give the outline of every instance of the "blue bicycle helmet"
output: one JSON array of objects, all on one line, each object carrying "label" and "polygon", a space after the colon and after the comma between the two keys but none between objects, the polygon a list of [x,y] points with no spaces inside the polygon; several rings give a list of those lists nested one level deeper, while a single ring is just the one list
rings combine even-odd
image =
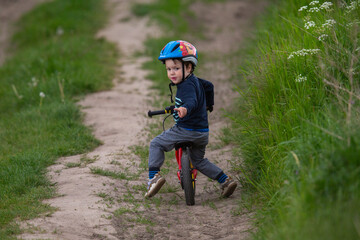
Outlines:
[{"label": "blue bicycle helmet", "polygon": [[172,41],[165,45],[165,47],[161,50],[160,55],[158,59],[163,62],[167,59],[179,59],[185,62],[190,62],[195,66],[197,65],[198,61],[197,51],[195,47],[191,44],[188,42],[181,40],[175,40],[177,41]]}]

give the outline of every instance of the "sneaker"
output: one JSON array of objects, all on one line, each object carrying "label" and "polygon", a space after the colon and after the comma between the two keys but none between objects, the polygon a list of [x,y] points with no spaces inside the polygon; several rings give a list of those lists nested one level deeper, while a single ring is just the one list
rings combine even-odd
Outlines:
[{"label": "sneaker", "polygon": [[150,198],[152,197],[159,191],[166,181],[158,172],[152,179],[149,179],[147,190],[148,190],[146,194],[145,193],[145,198]]},{"label": "sneaker", "polygon": [[225,181],[225,182],[221,184],[221,187],[222,191],[221,196],[226,198],[232,195],[235,190],[237,186],[237,183],[230,177],[228,177]]}]

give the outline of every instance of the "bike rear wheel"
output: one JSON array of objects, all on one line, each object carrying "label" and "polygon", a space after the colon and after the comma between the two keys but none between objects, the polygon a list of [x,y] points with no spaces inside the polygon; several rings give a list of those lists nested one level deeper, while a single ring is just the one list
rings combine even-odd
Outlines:
[{"label": "bike rear wheel", "polygon": [[183,151],[182,158],[181,157],[182,173],[182,184],[185,194],[186,204],[189,205],[194,205],[195,203],[195,180],[193,175],[191,166],[190,161],[189,149],[186,149],[186,151]]}]

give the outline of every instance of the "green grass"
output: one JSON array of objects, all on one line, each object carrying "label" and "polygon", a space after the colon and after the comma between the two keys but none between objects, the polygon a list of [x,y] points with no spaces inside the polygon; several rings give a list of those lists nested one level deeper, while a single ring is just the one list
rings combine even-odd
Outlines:
[{"label": "green grass", "polygon": [[180,32],[185,33],[189,31],[190,23],[187,19],[188,19],[194,16],[190,11],[186,11],[191,1],[187,0],[175,0],[171,1],[163,0],[158,0],[153,3],[149,4],[134,4],[132,8],[132,12],[139,17],[143,16],[148,15],[153,19],[159,24],[166,28],[170,35]]},{"label": "green grass", "polygon": [[148,146],[144,146],[134,145],[136,146],[131,146],[130,149],[133,153],[137,155],[140,159],[139,169],[145,171],[147,170],[148,166],[148,162],[147,162],[149,154],[149,148]]},{"label": "green grass", "polygon": [[[258,209],[257,220],[259,221],[258,230],[254,235],[254,239],[357,239],[359,236],[360,172],[359,89],[359,61],[360,53],[359,48],[360,26],[358,22],[360,11],[359,6],[353,12],[334,3],[329,12],[323,9],[317,12],[309,12],[310,8],[322,6],[323,0],[310,7],[310,1],[278,1],[268,8],[268,13],[259,23],[256,39],[240,53],[244,60],[241,67],[242,79],[246,79],[246,89],[243,82],[239,82],[239,101],[237,113],[229,115],[233,122],[232,129],[226,131],[227,137],[225,141],[237,144],[237,150],[243,158],[238,160],[234,166],[241,174],[242,185],[255,196],[251,199]],[[313,53],[302,56],[295,56],[301,49],[313,49]],[[336,21],[330,26],[325,28],[327,19]],[[306,11],[297,11],[304,5],[309,6]],[[311,22],[315,23],[314,27],[305,27]],[[320,41],[319,36],[325,37]]]},{"label": "green grass", "polygon": [[113,67],[116,62],[115,47],[101,39],[95,39],[94,35],[105,22],[106,13],[100,1],[92,0],[88,1],[54,1],[40,5],[21,19],[17,25],[18,30],[13,39],[12,57],[6,61],[0,69],[0,113],[0,229],[0,239],[12,238],[13,234],[19,233],[19,229],[13,219],[21,220],[30,218],[41,212],[48,211],[50,206],[41,204],[41,200],[53,196],[53,188],[45,176],[47,166],[51,165],[58,157],[83,153],[92,149],[101,143],[92,136],[91,130],[83,126],[82,121],[83,117],[75,101],[86,93],[109,88],[113,74]]},{"label": "green grass", "polygon": [[90,169],[93,174],[95,174],[103,176],[107,176],[115,179],[124,180],[135,180],[138,178],[138,174],[132,174],[126,171],[128,170],[126,168],[124,172],[117,172],[103,169],[101,168],[95,167]]}]

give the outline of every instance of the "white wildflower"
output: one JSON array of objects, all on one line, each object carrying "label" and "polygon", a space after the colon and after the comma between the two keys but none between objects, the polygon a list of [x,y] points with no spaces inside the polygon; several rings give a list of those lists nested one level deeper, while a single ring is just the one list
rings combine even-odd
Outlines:
[{"label": "white wildflower", "polygon": [[346,24],[347,29],[348,28],[351,28],[352,27],[354,23],[353,22]]},{"label": "white wildflower", "polygon": [[310,29],[311,28],[316,26],[314,25],[316,25],[314,21],[310,21],[305,23],[305,27],[306,29]]},{"label": "white wildflower", "polygon": [[64,34],[64,32],[63,28],[59,27],[58,27],[56,31],[56,34],[59,35],[59,36]]},{"label": "white wildflower", "polygon": [[346,7],[347,12],[349,12],[353,11],[359,7],[360,5],[360,0],[356,1],[352,1],[349,6]]},{"label": "white wildflower", "polygon": [[41,108],[42,106],[43,100],[45,97],[45,93],[41,92],[39,93],[40,99],[39,107]]},{"label": "white wildflower", "polygon": [[327,34],[323,34],[319,36],[318,39],[320,41],[324,41],[327,37],[328,39],[328,35]]},{"label": "white wildflower", "polygon": [[336,24],[336,21],[332,19],[328,19],[330,20],[326,20],[326,23],[333,25]]},{"label": "white wildflower", "polygon": [[311,1],[309,5],[312,6],[319,4],[319,1],[312,1],[312,3]]},{"label": "white wildflower", "polygon": [[307,80],[307,77],[306,76],[302,76],[302,74],[300,74],[296,77],[295,82],[303,82]]},{"label": "white wildflower", "polygon": [[318,12],[321,10],[317,7],[312,7],[314,8],[311,8],[307,11],[310,12],[312,13],[313,12]]},{"label": "white wildflower", "polygon": [[360,21],[354,20],[356,21],[351,22],[347,24],[346,25],[347,28],[349,28],[353,27],[354,23],[356,25],[360,25]]},{"label": "white wildflower", "polygon": [[302,6],[298,11],[300,12],[305,10],[309,7],[307,6]]},{"label": "white wildflower", "polygon": [[296,51],[291,53],[288,57],[288,59],[291,59],[295,57],[296,56],[300,56],[313,55],[318,53],[319,51],[320,53],[320,49],[301,49],[303,50]]},{"label": "white wildflower", "polygon": [[334,10],[332,9],[333,3],[331,2],[325,2],[320,6],[321,7],[319,8],[324,10],[329,11]]},{"label": "white wildflower", "polygon": [[322,27],[325,28],[329,28],[333,27],[336,23],[336,21],[332,19],[328,19],[328,21],[327,19],[323,25],[322,23]]},{"label": "white wildflower", "polygon": [[36,87],[37,86],[39,81],[38,80],[36,77],[32,77],[31,80],[30,84],[29,82],[28,85],[32,87]]}]

